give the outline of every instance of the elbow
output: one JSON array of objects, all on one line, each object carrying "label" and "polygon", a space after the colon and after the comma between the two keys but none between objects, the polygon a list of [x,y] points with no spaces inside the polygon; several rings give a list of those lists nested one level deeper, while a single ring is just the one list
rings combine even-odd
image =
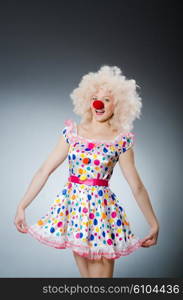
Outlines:
[{"label": "elbow", "polygon": [[136,185],[133,189],[133,194],[136,195],[140,194],[141,192],[145,190],[145,188],[143,184],[138,184],[140,185]]},{"label": "elbow", "polygon": [[51,173],[48,169],[44,168],[41,167],[38,171],[37,173],[44,177],[46,177],[46,178],[50,176]]}]

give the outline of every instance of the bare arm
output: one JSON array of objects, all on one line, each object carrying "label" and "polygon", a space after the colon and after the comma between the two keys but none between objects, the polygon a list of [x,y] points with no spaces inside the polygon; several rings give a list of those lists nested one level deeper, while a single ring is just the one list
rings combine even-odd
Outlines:
[{"label": "bare arm", "polygon": [[33,200],[38,194],[41,190],[47,181],[50,175],[66,158],[68,153],[69,147],[69,145],[65,140],[63,136],[60,136],[57,144],[53,150],[45,161],[40,167],[33,177],[29,186],[26,192],[18,206],[18,208],[22,208],[25,209]]},{"label": "bare arm", "polygon": [[[136,200],[138,205],[143,213],[147,221],[152,229],[152,232],[156,232],[158,236],[159,226],[159,224],[152,207],[148,193],[139,175],[135,165],[134,152],[133,148],[129,148],[126,152],[122,153],[119,157],[119,162],[120,168],[124,177],[128,183],[131,189],[135,199]],[[151,236],[152,239],[152,235],[151,234],[148,238]],[[149,241],[147,244],[150,245]]]}]

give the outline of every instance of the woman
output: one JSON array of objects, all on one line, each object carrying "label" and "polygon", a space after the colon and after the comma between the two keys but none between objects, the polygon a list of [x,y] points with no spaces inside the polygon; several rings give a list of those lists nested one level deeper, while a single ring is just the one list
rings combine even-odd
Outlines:
[{"label": "woman", "polygon": [[[102,66],[98,72],[84,75],[78,87],[71,94],[74,106],[74,112],[82,117],[80,125],[71,120],[65,121],[65,125],[56,147],[36,173],[26,193],[18,206],[14,224],[21,233],[29,233],[38,240],[47,245],[58,249],[71,248],[79,270],[82,277],[113,277],[115,259],[131,253],[141,247],[149,247],[156,244],[159,231],[159,225],[150,202],[148,194],[136,169],[133,149],[134,135],[131,131],[133,121],[140,116],[142,104],[141,99],[137,93],[135,80],[128,80],[121,74],[121,70],[117,67]],[[40,191],[53,171],[68,157],[69,164],[69,177],[62,190],[57,196],[48,213],[31,226],[27,226],[25,219],[25,208],[30,204]],[[133,232],[123,206],[109,186],[109,182],[115,165],[118,161],[123,175],[129,184],[135,199],[150,225],[150,234],[143,239],[139,239]]]}]

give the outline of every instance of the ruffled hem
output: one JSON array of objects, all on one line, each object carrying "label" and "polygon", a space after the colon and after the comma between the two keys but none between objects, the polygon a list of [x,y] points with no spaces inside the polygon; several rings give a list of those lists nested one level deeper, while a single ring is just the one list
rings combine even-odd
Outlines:
[{"label": "ruffled hem", "polygon": [[126,256],[130,254],[136,250],[141,247],[143,240],[138,239],[134,239],[135,241],[136,242],[125,249],[118,251],[114,251],[113,248],[111,252],[105,252],[101,249],[100,248],[98,252],[93,252],[93,251],[90,246],[78,245],[67,240],[62,243],[56,241],[52,241],[41,235],[32,228],[30,226],[28,229],[28,233],[42,243],[51,247],[57,248],[58,249],[62,249],[71,248],[74,252],[83,257],[85,257],[91,260],[96,259],[100,259],[104,257],[108,259],[116,259],[121,257],[122,256]]}]

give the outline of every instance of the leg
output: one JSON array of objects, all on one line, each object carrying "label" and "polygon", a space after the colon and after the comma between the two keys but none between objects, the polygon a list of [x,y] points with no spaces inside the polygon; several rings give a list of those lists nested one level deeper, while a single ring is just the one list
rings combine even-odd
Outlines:
[{"label": "leg", "polygon": [[101,278],[105,277],[112,278],[113,276],[114,267],[115,261],[114,259],[107,259],[103,257],[99,260],[88,260],[88,269],[89,277],[92,278]]},{"label": "leg", "polygon": [[80,272],[81,276],[87,278],[89,277],[88,268],[88,259],[79,255],[75,252],[73,250],[73,253],[75,260]]}]

